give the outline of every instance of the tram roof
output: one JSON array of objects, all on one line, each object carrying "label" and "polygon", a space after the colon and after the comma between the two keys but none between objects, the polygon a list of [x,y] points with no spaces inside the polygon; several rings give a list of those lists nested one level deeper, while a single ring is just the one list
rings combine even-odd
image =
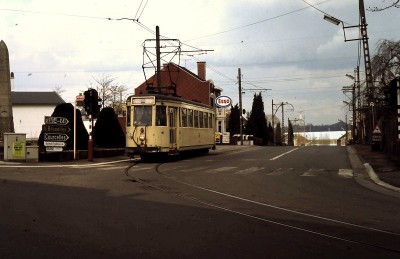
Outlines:
[{"label": "tram roof", "polygon": [[195,101],[186,99],[179,97],[167,95],[155,94],[142,94],[138,95],[132,95],[127,98],[129,99],[133,97],[150,97],[154,96],[156,98],[156,102],[158,100],[175,101],[178,102],[182,102],[190,104],[207,108],[213,108],[213,107],[200,102]]}]

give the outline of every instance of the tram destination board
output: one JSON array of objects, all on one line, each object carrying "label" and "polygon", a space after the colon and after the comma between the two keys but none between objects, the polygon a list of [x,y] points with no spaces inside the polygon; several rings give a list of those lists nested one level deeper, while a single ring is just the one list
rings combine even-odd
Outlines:
[{"label": "tram destination board", "polygon": [[45,124],[60,125],[64,125],[68,124],[69,120],[67,118],[63,117],[57,117],[49,116],[45,116]]}]

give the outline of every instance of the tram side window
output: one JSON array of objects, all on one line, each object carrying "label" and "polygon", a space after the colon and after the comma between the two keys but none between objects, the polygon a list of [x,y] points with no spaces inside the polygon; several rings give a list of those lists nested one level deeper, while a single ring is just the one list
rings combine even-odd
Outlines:
[{"label": "tram side window", "polygon": [[188,126],[187,119],[187,110],[186,108],[182,108],[181,121],[181,125],[182,127],[186,127]]},{"label": "tram side window", "polygon": [[209,127],[208,124],[208,113],[206,112],[204,112],[204,128],[208,128]]},{"label": "tram side window", "polygon": [[152,124],[152,107],[150,106],[134,106],[134,126],[151,126]]},{"label": "tram side window", "polygon": [[203,112],[200,111],[199,114],[199,126],[200,128],[204,128],[204,123]]},{"label": "tram side window", "polygon": [[194,110],[194,127],[197,128],[199,127],[198,114],[199,112],[196,110]]},{"label": "tram side window", "polygon": [[193,111],[192,109],[188,109],[188,127],[193,127]]},{"label": "tram side window", "polygon": [[210,113],[209,116],[209,128],[213,128],[213,126],[214,114]]},{"label": "tram side window", "polygon": [[126,119],[127,127],[130,127],[131,125],[131,106],[127,106],[127,112]]},{"label": "tram side window", "polygon": [[156,126],[167,126],[166,111],[166,106],[156,106]]}]

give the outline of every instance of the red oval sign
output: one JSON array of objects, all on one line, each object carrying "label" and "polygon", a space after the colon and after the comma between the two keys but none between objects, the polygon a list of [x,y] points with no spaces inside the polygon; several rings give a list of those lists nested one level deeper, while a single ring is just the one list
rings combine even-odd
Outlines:
[{"label": "red oval sign", "polygon": [[218,107],[225,108],[231,106],[232,102],[231,98],[227,96],[218,96],[215,101],[215,102]]}]

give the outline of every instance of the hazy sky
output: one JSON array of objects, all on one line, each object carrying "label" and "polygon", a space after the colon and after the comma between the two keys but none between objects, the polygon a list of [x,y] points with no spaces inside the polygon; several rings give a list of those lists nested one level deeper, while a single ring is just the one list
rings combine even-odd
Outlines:
[{"label": "hazy sky", "polygon": [[[271,103],[288,102],[295,108],[288,106],[285,112],[291,119],[302,118],[308,123],[319,124],[332,124],[345,119],[345,114],[351,115],[343,101],[349,100],[341,91],[342,87],[354,83],[344,74],[353,74],[358,61],[358,51],[359,41],[344,42],[342,25],[336,26],[322,19],[326,13],[344,21],[346,26],[358,25],[358,0],[308,0],[316,8],[311,7],[301,0],[200,0],[196,1],[178,0],[163,1],[159,0],[71,0],[67,1],[49,0],[0,0],[0,39],[6,41],[10,54],[10,68],[15,74],[14,91],[50,91],[58,87],[63,89],[62,97],[68,102],[73,102],[76,95],[90,87],[95,76],[108,75],[116,78],[116,83],[123,84],[129,89],[128,94],[145,80],[142,69],[143,59],[143,41],[154,38],[155,25],[159,25],[162,36],[180,40],[184,51],[200,49],[214,51],[188,53],[173,61],[197,73],[196,61],[207,62],[207,79],[213,80],[216,86],[223,89],[223,94],[231,97],[234,103],[238,103],[238,87],[237,80],[238,68],[241,68],[244,93],[243,98],[244,109],[250,110],[255,89],[271,89],[262,93],[266,113],[271,115]],[[366,11],[371,59],[374,54],[378,41],[384,39],[400,41],[400,10],[395,8],[380,12]],[[392,1],[365,0],[365,6],[384,6]],[[361,58],[361,79],[364,80],[364,64]],[[353,31],[345,30],[348,37],[357,37]],[[139,19],[136,22],[120,18]]]}]

